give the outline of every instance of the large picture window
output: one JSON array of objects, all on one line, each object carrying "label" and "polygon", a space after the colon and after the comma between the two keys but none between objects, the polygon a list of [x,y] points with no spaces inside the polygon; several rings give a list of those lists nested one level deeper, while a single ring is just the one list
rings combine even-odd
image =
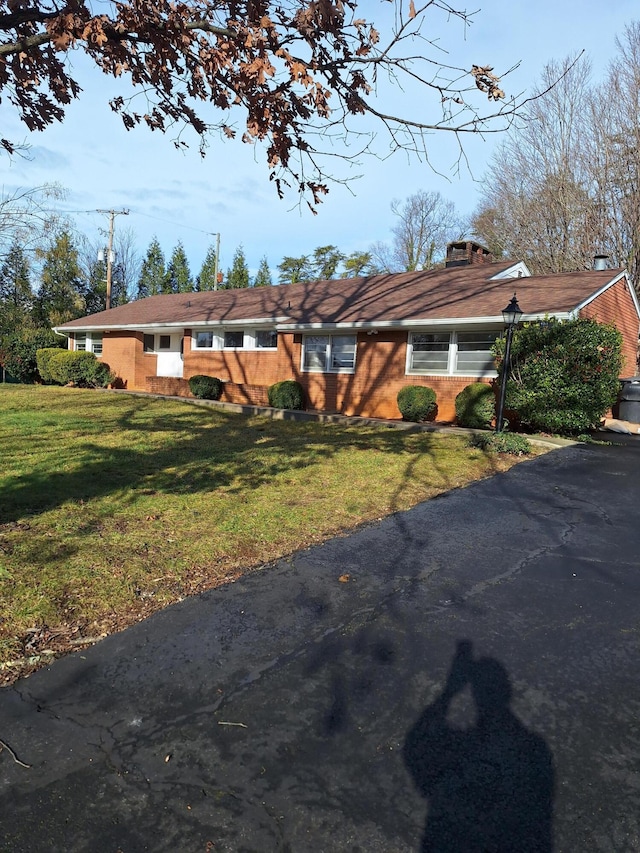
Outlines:
[{"label": "large picture window", "polygon": [[357,335],[306,335],[303,339],[303,356],[302,365],[304,371],[315,372],[353,372],[355,366]]},{"label": "large picture window", "polygon": [[462,332],[412,333],[409,337],[407,372],[414,373],[479,376],[495,374],[495,364],[491,349],[499,333],[499,331],[475,330]]}]

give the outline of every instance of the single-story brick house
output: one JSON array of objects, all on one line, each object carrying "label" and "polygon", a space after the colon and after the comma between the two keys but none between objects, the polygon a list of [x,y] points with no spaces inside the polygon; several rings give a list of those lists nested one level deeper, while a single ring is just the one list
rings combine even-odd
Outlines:
[{"label": "single-story brick house", "polygon": [[492,262],[487,250],[471,242],[451,244],[445,269],[257,288],[154,296],[60,325],[54,330],[69,337],[69,348],[91,350],[111,366],[122,388],[190,397],[187,378],[203,372],[225,381],[223,400],[264,406],[268,386],[282,379],[295,379],[303,385],[309,410],[386,418],[399,418],[396,397],[400,388],[409,383],[430,385],[437,393],[438,420],[454,420],[454,398],[465,385],[478,380],[489,381],[496,375],[489,348],[503,329],[502,311],[516,291],[524,321],[586,317],[616,325],[624,337],[624,375],[635,375],[640,315],[640,307],[625,269],[601,269],[533,277],[523,262]]}]

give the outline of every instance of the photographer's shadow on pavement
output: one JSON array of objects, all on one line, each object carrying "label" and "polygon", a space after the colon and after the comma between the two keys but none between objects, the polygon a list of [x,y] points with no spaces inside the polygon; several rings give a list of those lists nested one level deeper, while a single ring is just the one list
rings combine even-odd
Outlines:
[{"label": "photographer's shadow on pavement", "polygon": [[[507,672],[498,660],[488,657],[474,660],[470,641],[460,641],[443,692],[422,714],[407,735],[404,746],[404,760],[418,790],[429,804],[421,851],[425,853],[547,853],[553,850],[552,832],[554,775],[552,753],[542,738],[526,728],[510,709],[512,689]],[[469,686],[477,714],[475,724],[467,728],[455,728],[448,721],[452,700]]]}]

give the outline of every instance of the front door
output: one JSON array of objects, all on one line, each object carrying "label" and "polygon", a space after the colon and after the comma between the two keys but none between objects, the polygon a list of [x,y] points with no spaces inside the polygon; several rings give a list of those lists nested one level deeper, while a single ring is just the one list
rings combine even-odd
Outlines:
[{"label": "front door", "polygon": [[183,370],[182,335],[159,335],[159,346],[157,346],[157,376],[162,377],[172,377],[183,378]]}]

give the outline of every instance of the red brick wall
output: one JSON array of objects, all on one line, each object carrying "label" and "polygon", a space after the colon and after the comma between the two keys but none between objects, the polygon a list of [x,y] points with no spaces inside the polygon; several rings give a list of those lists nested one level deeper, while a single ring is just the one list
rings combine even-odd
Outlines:
[{"label": "red brick wall", "polygon": [[185,330],[184,347],[184,377],[187,379],[193,375],[204,374],[215,376],[223,381],[239,385],[269,385],[288,376],[279,376],[279,353],[276,349],[203,351],[191,349],[191,330]]},{"label": "red brick wall", "polygon": [[109,331],[104,333],[103,340],[103,351],[101,360],[109,364],[111,370],[115,372],[121,386],[131,390],[146,390],[146,376],[155,376],[157,364],[157,357],[153,354],[144,354],[143,349],[143,334],[129,331]]},{"label": "red brick wall", "polygon": [[[306,373],[301,371],[301,335],[280,335],[283,354],[287,353],[291,377],[299,381],[305,390],[308,409],[369,417],[399,419],[400,415],[396,401],[398,391],[406,384],[427,385],[436,391],[438,405],[437,420],[453,421],[455,417],[455,397],[464,387],[477,379],[466,377],[440,376],[409,376],[405,374],[407,341],[408,335],[406,331],[380,332],[376,335],[368,335],[365,331],[358,335],[355,373],[349,374]],[[300,343],[294,343],[294,337],[300,339]]]},{"label": "red brick wall", "polygon": [[637,365],[638,337],[640,322],[632,299],[627,281],[623,278],[595,299],[580,311],[580,316],[616,326],[623,336],[623,352],[624,362],[620,376],[629,376],[636,375],[638,371]]}]

